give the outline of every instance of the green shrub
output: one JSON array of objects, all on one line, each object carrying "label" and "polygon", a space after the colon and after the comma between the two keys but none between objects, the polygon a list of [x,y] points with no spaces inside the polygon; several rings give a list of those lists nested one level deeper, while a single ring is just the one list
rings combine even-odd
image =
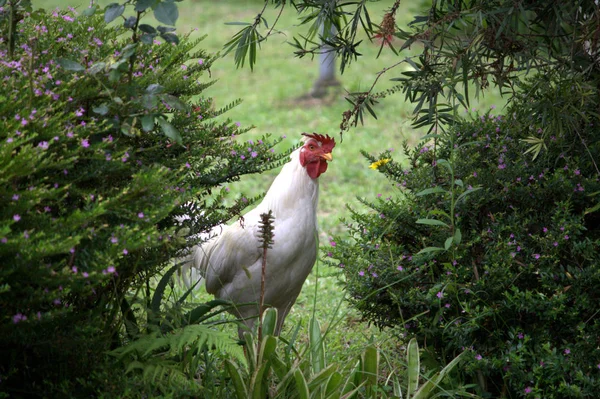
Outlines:
[{"label": "green shrub", "polygon": [[272,148],[277,142],[240,143],[234,138],[248,130],[227,119],[214,119],[236,104],[219,109],[210,98],[202,97],[202,90],[213,83],[204,77],[215,58],[196,48],[200,40],[175,37],[172,28],[140,24],[138,19],[151,10],[140,2],[144,10],[125,20],[123,25],[105,23],[120,16],[112,5],[103,16],[94,6],[79,14],[74,11],[32,12],[25,2],[13,1],[0,8],[0,142],[0,304],[2,311],[0,318],[0,376],[3,390],[20,394],[70,392],[102,385],[90,383],[89,378],[106,379],[110,372],[102,369],[106,350],[121,345],[126,320],[146,315],[134,312],[131,301],[149,300],[152,279],[172,258],[182,255],[201,233],[239,213],[251,200],[242,198],[229,207],[223,205],[224,185],[248,173],[261,172],[277,165],[285,154],[273,155]]},{"label": "green shrub", "polygon": [[[463,372],[479,385],[481,392],[496,397],[593,398],[600,388],[599,314],[600,292],[600,214],[598,210],[600,142],[596,96],[586,96],[593,88],[580,81],[553,80],[547,76],[538,76],[522,88],[527,95],[517,96],[504,115],[496,115],[491,111],[458,124],[439,136],[435,146],[426,140],[412,150],[407,150],[412,168],[404,169],[390,159],[391,153],[369,158],[405,195],[366,203],[375,211],[369,214],[355,213],[349,225],[352,238],[335,237],[330,252],[331,262],[343,268],[351,301],[367,319],[381,326],[399,326],[402,332],[419,340],[434,360],[444,364],[466,348],[471,354]],[[549,134],[546,146],[532,159],[531,143],[546,134],[547,116],[537,108],[559,114],[578,134]]]}]

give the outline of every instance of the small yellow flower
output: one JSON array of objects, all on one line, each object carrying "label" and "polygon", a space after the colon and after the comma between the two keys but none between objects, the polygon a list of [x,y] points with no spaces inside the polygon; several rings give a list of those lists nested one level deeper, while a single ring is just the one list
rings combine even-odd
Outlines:
[{"label": "small yellow flower", "polygon": [[388,163],[391,160],[386,158],[387,159],[381,159],[377,161],[372,163],[370,166],[371,169],[376,170],[380,167]]}]

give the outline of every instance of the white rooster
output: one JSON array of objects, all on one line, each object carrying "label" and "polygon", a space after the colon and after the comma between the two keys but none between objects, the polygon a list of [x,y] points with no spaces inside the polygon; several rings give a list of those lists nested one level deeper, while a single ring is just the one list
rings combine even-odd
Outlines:
[{"label": "white rooster", "polygon": [[327,170],[327,162],[332,160],[332,151],[335,145],[334,139],[328,136],[304,133],[304,144],[290,155],[291,160],[284,165],[260,204],[244,215],[241,221],[228,226],[219,226],[212,231],[218,235],[194,249],[185,269],[193,267],[205,278],[206,291],[218,298],[231,301],[235,304],[253,303],[252,305],[238,306],[230,312],[243,319],[248,328],[252,329],[259,311],[258,306],[260,295],[262,259],[259,224],[261,214],[271,211],[274,218],[274,238],[272,248],[268,250],[266,266],[264,304],[278,309],[276,333],[280,333],[285,318],[299,294],[304,283],[316,260],[317,252],[317,227],[318,177]]}]

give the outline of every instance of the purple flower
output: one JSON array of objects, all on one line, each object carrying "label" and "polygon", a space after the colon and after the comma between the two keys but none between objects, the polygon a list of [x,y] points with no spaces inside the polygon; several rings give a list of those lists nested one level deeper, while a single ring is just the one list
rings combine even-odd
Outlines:
[{"label": "purple flower", "polygon": [[198,62],[199,65],[201,65],[205,62],[204,61],[203,59],[199,59]]},{"label": "purple flower", "polygon": [[251,151],[251,156],[252,158],[256,158],[257,156],[257,152],[253,151],[252,153]]},{"label": "purple flower", "polygon": [[14,324],[16,324],[22,321],[28,320],[27,319],[27,317],[21,313],[18,313],[14,315],[12,319]]},{"label": "purple flower", "polygon": [[564,237],[565,240],[568,240],[569,238],[568,234],[567,236],[566,234]]},{"label": "purple flower", "polygon": [[446,303],[444,306],[447,308],[450,308],[451,306],[451,304],[450,303]]},{"label": "purple flower", "polygon": [[107,268],[107,272],[109,273],[113,273],[115,272],[115,268],[114,266],[110,266]]},{"label": "purple flower", "polygon": [[116,244],[118,242],[118,238],[113,236],[114,237],[111,237],[110,241],[114,244]]},{"label": "purple flower", "polygon": [[540,258],[540,254],[537,254],[537,253],[533,255],[535,259],[539,259]]},{"label": "purple flower", "polygon": [[523,339],[524,338],[524,334],[521,332],[519,332],[517,336],[518,336],[519,339]]},{"label": "purple flower", "polygon": [[79,117],[82,116],[85,111],[83,108],[79,108],[75,113],[75,115]]},{"label": "purple flower", "polygon": [[568,348],[564,350],[564,354],[567,355],[569,355],[571,352],[569,348]]},{"label": "purple flower", "polygon": [[82,275],[84,278],[88,278],[89,276],[90,275],[86,272],[83,272]]},{"label": "purple flower", "polygon": [[580,170],[578,169],[577,168],[574,172],[575,175],[580,175]]},{"label": "purple flower", "polygon": [[14,194],[12,197],[13,202],[14,201],[17,201],[18,200],[20,196],[18,194]]},{"label": "purple flower", "polygon": [[362,276],[360,277],[364,276],[365,272],[364,274],[364,271],[360,270],[362,271],[359,271],[358,275],[359,273],[359,276]]},{"label": "purple flower", "polygon": [[528,394],[532,392],[532,387],[529,387],[529,386],[525,388],[524,391],[527,395]]},{"label": "purple flower", "polygon": [[82,147],[87,148],[89,147],[89,140],[87,139],[82,139],[81,143]]},{"label": "purple flower", "polygon": [[123,254],[126,255],[128,254],[128,250],[127,249],[123,249]]},{"label": "purple flower", "polygon": [[397,268],[398,271],[403,271],[404,270],[402,266],[400,265],[398,265]]},{"label": "purple flower", "polygon": [[475,359],[479,361],[480,359],[481,361],[483,357],[481,356],[483,355],[478,354],[475,356]]},{"label": "purple flower", "polygon": [[42,148],[44,150],[48,149],[49,145],[50,144],[46,141],[43,141],[38,144],[38,147]]},{"label": "purple flower", "polygon": [[332,240],[331,239],[330,244],[332,247],[336,247],[336,242]]},{"label": "purple flower", "polygon": [[73,273],[77,274],[76,273],[78,272],[78,268],[75,266],[73,266],[72,269]]},{"label": "purple flower", "polygon": [[143,212],[139,212],[138,214],[138,218],[144,218],[144,213]]},{"label": "purple flower", "polygon": [[443,292],[438,292],[436,295],[437,297],[441,299],[444,295]]},{"label": "purple flower", "polygon": [[21,218],[19,214],[15,214],[14,216],[13,214],[13,220],[17,222],[21,219]]}]

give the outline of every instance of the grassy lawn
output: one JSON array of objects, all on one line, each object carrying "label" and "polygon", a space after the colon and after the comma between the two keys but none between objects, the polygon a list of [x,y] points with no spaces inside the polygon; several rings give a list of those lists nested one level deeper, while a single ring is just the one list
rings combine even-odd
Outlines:
[{"label": "grassy lawn", "polygon": [[[327,172],[321,178],[319,213],[321,243],[327,243],[328,237],[344,231],[339,219],[350,216],[345,204],[361,209],[355,197],[375,198],[379,193],[385,196],[399,194],[379,173],[369,169],[369,162],[362,157],[360,149],[375,154],[391,148],[399,149],[404,139],[412,143],[426,133],[412,130],[410,124],[412,105],[405,102],[402,94],[383,99],[376,109],[379,119],[367,118],[364,124],[339,137],[339,127],[342,113],[350,106],[344,99],[345,92],[366,91],[384,67],[394,64],[398,59],[391,51],[384,51],[377,60],[378,44],[370,43],[365,36],[359,51],[365,56],[353,63],[339,79],[343,86],[326,101],[307,100],[303,98],[309,91],[318,74],[318,59],[296,58],[291,47],[286,42],[303,30],[293,9],[288,6],[276,27],[281,32],[269,38],[260,51],[254,73],[248,68],[236,69],[231,55],[215,64],[211,74],[218,82],[206,91],[206,95],[214,98],[217,107],[224,106],[239,98],[243,100],[242,104],[225,115],[243,126],[255,126],[251,133],[241,139],[247,140],[269,133],[278,136],[285,135],[284,147],[296,145],[302,132],[328,133],[339,141],[333,153],[334,159]],[[180,13],[177,29],[179,33],[190,32],[194,37],[207,36],[200,46],[212,52],[219,52],[230,37],[241,28],[224,24],[231,21],[251,22],[262,7],[263,1],[244,1],[240,0],[216,1],[187,0],[178,4]],[[307,324],[313,310],[315,287],[318,281],[317,315],[323,324],[332,319],[334,310],[343,297],[343,290],[333,272],[319,265],[320,279],[314,273],[306,283],[302,293],[288,320],[287,331],[297,323]],[[362,351],[363,344],[371,339],[371,335],[377,335],[376,340],[383,341],[386,336],[363,324],[358,325],[358,316],[343,304],[338,315],[342,323],[333,330],[329,341],[330,353],[347,356],[349,348]],[[267,190],[276,170],[268,174],[250,177],[230,187],[235,194],[257,195]],[[34,7],[51,8],[73,6],[85,7],[90,3],[86,0],[33,0]],[[418,10],[409,2],[403,2],[396,21],[400,25],[407,25]],[[380,77],[376,89],[384,90],[394,85],[389,79],[400,75],[403,64]],[[373,3],[370,9],[373,21],[379,23],[385,10],[392,1]],[[488,96],[473,108],[487,109],[492,104],[502,106],[499,96]],[[263,16],[270,22],[275,21],[276,11],[271,9]],[[99,1],[100,6],[108,5],[112,0]],[[398,151],[395,158],[402,159],[402,154]]]}]

